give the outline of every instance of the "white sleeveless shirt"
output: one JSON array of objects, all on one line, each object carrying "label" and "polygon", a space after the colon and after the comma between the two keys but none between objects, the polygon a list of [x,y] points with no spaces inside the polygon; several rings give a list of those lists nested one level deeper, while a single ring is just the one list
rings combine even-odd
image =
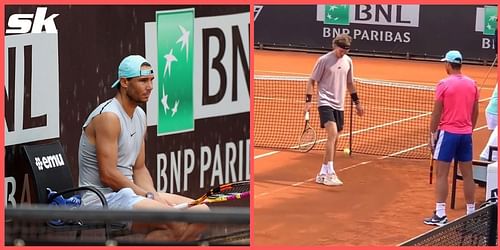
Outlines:
[{"label": "white sleeveless shirt", "polygon": [[[95,109],[90,114],[83,126],[82,132],[79,143],[79,153],[78,157],[79,165],[79,186],[94,186],[105,194],[113,192],[111,188],[103,185],[100,180],[95,145],[90,143],[83,129],[87,127],[94,117],[102,113],[109,112],[116,114],[119,119],[121,128],[118,140],[118,152],[117,167],[120,172],[129,179],[133,181],[133,168],[143,142],[146,131],[146,119],[145,112],[139,107],[136,108],[131,119],[115,97],[101,104]],[[82,198],[84,204],[97,199],[96,195],[90,192],[84,192]]]}]

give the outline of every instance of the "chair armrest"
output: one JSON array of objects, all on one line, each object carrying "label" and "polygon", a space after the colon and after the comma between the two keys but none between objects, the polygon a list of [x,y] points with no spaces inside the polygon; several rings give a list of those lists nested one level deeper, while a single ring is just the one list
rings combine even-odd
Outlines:
[{"label": "chair armrest", "polygon": [[108,208],[108,204],[103,193],[96,188],[91,186],[82,186],[80,187],[72,188],[64,190],[60,192],[56,192],[56,194],[51,197],[49,197],[47,203],[51,203],[55,197],[69,193],[77,191],[80,191],[85,190],[90,191],[96,194],[99,198],[102,204],[103,208]]},{"label": "chair armrest", "polygon": [[[83,186],[79,187],[67,189],[57,193],[48,199],[47,203],[51,203],[55,197],[69,193],[77,191],[85,190],[90,191],[96,194],[99,198],[102,204],[103,208],[107,209],[108,208],[108,204],[103,193],[96,188],[91,186]],[[111,239],[111,224],[106,222],[105,225],[105,231],[106,239]]]},{"label": "chair armrest", "polygon": [[473,160],[472,163],[473,166],[481,166],[486,167],[490,164],[494,162],[493,161],[477,160]]}]

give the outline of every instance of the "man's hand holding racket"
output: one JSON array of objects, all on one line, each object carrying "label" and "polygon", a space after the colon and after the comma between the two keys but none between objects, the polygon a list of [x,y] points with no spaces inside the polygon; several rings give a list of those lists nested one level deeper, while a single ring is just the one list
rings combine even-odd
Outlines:
[{"label": "man's hand holding racket", "polygon": [[306,100],[304,108],[304,114],[309,112],[311,108],[312,104],[312,95],[310,95],[306,94]]},{"label": "man's hand holding racket", "polygon": [[355,105],[356,110],[356,114],[359,116],[363,116],[364,114],[364,110],[360,103],[359,103]]},{"label": "man's hand holding racket", "polygon": [[206,193],[195,200],[189,203],[185,203],[179,204],[173,207],[179,209],[184,209],[192,207],[197,205],[204,204],[229,201],[246,198],[250,198],[250,181],[241,181],[239,182],[229,183],[221,185],[211,189]]},{"label": "man's hand holding racket", "polygon": [[431,151],[431,153],[433,153],[435,149],[436,143],[437,141],[438,133],[436,130],[435,132],[431,132],[430,135],[429,141],[430,139],[428,146],[429,144],[429,148]]}]

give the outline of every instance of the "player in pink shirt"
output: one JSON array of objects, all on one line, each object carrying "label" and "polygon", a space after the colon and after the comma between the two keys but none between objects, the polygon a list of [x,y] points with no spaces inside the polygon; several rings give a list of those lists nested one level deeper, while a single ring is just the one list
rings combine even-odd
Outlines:
[{"label": "player in pink shirt", "polygon": [[478,113],[478,103],[479,93],[475,81],[461,73],[462,59],[461,52],[451,49],[441,61],[445,61],[445,67],[448,77],[440,81],[436,88],[434,109],[432,113],[430,128],[431,136],[430,143],[434,158],[437,162],[436,173],[436,209],[432,217],[424,220],[424,223],[430,225],[442,225],[447,222],[447,218],[445,210],[446,206],[445,202],[448,194],[448,176],[450,164],[453,160],[458,161],[460,169],[464,182],[464,194],[467,205],[467,215],[475,211],[474,197],[474,190],[475,186],[472,174],[472,131],[476,124]]}]

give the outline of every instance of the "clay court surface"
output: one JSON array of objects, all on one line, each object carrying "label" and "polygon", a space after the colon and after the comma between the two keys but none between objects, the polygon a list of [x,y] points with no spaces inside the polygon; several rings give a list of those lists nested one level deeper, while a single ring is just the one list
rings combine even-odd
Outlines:
[{"label": "clay court surface", "polygon": [[[316,184],[313,180],[321,165],[323,152],[314,150],[306,154],[268,149],[254,148],[254,237],[253,246],[387,246],[396,245],[434,228],[421,223],[423,219],[431,214],[435,206],[434,195],[434,184],[429,185],[429,160],[413,160],[356,154],[349,157],[337,151],[335,168],[344,185],[339,187],[332,187]],[[385,59],[353,56],[355,77],[378,80],[386,80],[410,82],[425,85],[434,84],[447,75],[441,62],[430,62],[394,59]],[[320,54],[297,52],[288,52],[256,50],[254,60],[255,75],[297,75],[308,76]],[[478,159],[479,155],[489,136],[484,116],[487,101],[480,104],[479,120],[474,133],[474,158]],[[458,180],[456,206],[454,210],[449,208],[449,194],[447,204],[447,213],[450,221],[465,214],[465,206],[462,190],[462,183]],[[475,79],[482,86],[490,66],[464,65],[463,73]],[[491,96],[497,75],[497,68],[494,66],[481,91],[481,99]],[[485,199],[484,188],[476,187],[476,204],[478,205]]]}]

